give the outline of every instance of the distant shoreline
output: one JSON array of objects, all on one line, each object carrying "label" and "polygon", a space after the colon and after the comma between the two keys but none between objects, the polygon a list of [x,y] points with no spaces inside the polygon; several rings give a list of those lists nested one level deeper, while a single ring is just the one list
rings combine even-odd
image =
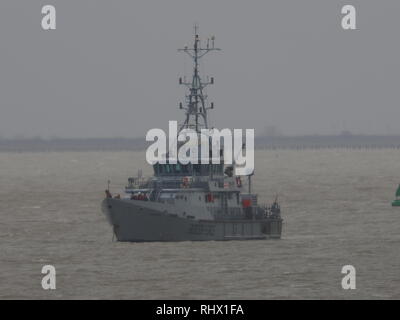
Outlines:
[{"label": "distant shoreline", "polygon": [[[323,135],[309,135],[305,136],[259,136],[255,138],[255,149],[312,149],[333,148],[374,149],[385,148],[400,149],[400,136],[356,135],[337,135],[333,136]],[[34,138],[32,139],[0,139],[0,152],[35,152],[58,151],[141,151],[151,144],[151,142],[146,142],[144,138],[86,138],[82,139],[76,138],[62,138],[48,139]]]}]

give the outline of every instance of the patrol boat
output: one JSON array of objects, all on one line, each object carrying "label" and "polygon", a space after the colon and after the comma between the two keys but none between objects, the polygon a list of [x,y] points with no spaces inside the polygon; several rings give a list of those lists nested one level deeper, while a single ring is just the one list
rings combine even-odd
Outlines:
[{"label": "patrol boat", "polygon": [[[124,195],[113,195],[109,189],[105,190],[106,196],[102,203],[102,209],[113,229],[113,233],[118,241],[144,242],[149,241],[194,241],[217,240],[243,240],[281,238],[282,222],[280,206],[276,200],[269,206],[259,206],[257,194],[251,192],[251,183],[252,173],[247,176],[248,185],[244,186],[240,176],[234,175],[234,165],[227,165],[222,157],[220,164],[207,163],[192,164],[170,163],[166,154],[166,164],[157,163],[153,165],[154,176],[145,180],[140,174],[134,178],[129,178]],[[195,27],[193,46],[177,50],[187,54],[192,58],[194,65],[191,81],[180,78],[178,82],[188,88],[185,107],[181,103],[179,108],[185,110],[185,120],[179,130],[191,128],[199,133],[200,127],[208,129],[207,111],[214,108],[213,103],[209,104],[204,90],[206,86],[214,83],[213,77],[203,82],[199,73],[199,60],[206,54],[220,49],[214,47],[214,37],[207,39],[204,48]],[[223,145],[220,150],[223,155]]]}]

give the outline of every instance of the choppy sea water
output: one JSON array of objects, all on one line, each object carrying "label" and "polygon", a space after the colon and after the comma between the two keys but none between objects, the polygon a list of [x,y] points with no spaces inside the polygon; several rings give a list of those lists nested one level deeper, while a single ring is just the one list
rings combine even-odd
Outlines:
[{"label": "choppy sea water", "polygon": [[[123,189],[128,176],[134,176],[140,167],[149,175],[151,170],[144,161],[144,152],[96,152],[0,153],[0,299],[45,299],[187,299],[331,299],[367,299],[400,298],[400,208],[391,208],[391,202],[400,179],[400,150],[360,150],[327,149],[323,150],[274,150],[256,152],[256,175],[253,181],[261,202],[270,202],[279,194],[284,220],[282,240],[213,242],[149,243],[121,243],[112,241],[112,231],[99,207],[109,178],[113,193]],[[57,273],[57,289],[45,291],[41,286],[41,267],[46,264],[55,265]],[[356,290],[343,290],[341,286],[341,268],[349,263],[356,268]]]}]

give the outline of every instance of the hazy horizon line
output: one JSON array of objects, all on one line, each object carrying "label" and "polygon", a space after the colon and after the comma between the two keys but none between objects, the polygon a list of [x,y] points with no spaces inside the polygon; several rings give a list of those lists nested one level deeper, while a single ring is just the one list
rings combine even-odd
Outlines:
[{"label": "hazy horizon line", "polygon": [[[144,136],[136,136],[132,137],[124,136],[107,136],[97,137],[93,136],[85,137],[61,137],[55,136],[51,137],[35,136],[20,136],[8,137],[0,136],[0,141],[25,141],[40,140],[45,141],[68,140],[142,140],[146,141]],[[363,133],[341,132],[343,133],[331,134],[318,133],[306,134],[281,134],[271,135],[263,134],[255,135],[255,138],[293,138],[316,137],[400,137],[400,133],[398,134],[379,134]]]}]

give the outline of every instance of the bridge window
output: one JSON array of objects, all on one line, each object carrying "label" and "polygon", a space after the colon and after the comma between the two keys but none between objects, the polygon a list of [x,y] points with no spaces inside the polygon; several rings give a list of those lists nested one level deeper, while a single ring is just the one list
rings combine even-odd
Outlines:
[{"label": "bridge window", "polygon": [[223,165],[221,164],[212,164],[212,173],[217,175],[222,174],[223,169]]},{"label": "bridge window", "polygon": [[184,165],[180,163],[174,164],[160,164],[158,163],[153,166],[155,175],[179,175],[184,176],[188,175],[203,176],[209,175],[211,173],[215,175],[223,175],[223,164],[188,164]]},{"label": "bridge window", "polygon": [[189,165],[183,165],[179,163],[175,164],[160,164],[158,163],[153,166],[154,167],[154,171],[156,175],[186,175],[190,174]]},{"label": "bridge window", "polygon": [[200,175],[201,173],[201,166],[200,164],[197,164],[193,165],[193,173],[196,175]]}]

